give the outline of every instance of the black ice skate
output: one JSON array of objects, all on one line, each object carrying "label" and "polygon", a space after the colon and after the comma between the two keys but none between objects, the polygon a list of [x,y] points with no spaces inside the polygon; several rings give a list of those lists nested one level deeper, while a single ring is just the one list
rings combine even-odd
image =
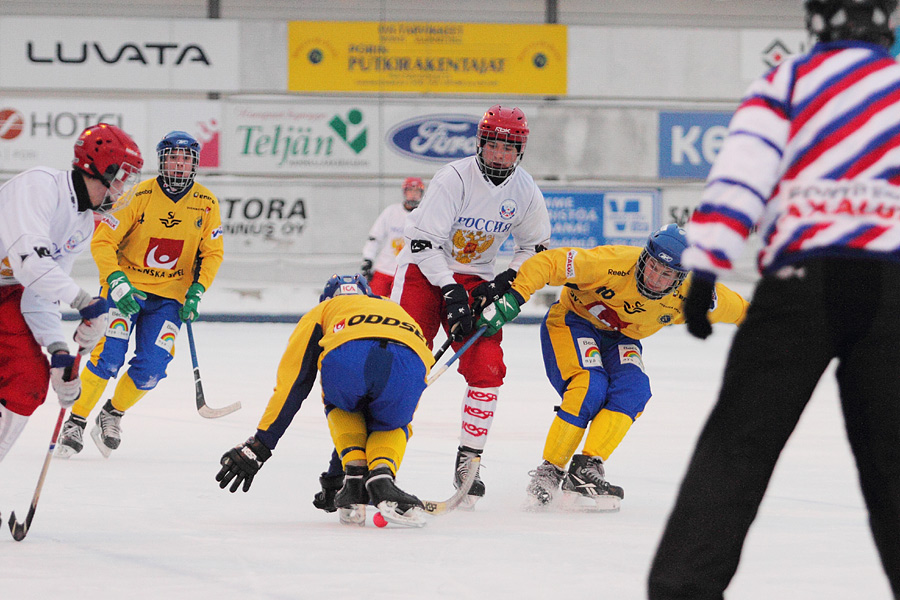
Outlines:
[{"label": "black ice skate", "polygon": [[55,455],[60,458],[68,458],[80,452],[83,448],[83,433],[86,427],[86,419],[73,414],[72,413],[64,423],[57,444]]},{"label": "black ice skate", "polygon": [[[470,464],[469,460],[474,457],[482,454],[483,450],[477,450],[464,446],[459,446],[456,458],[454,485],[455,489],[459,489],[463,484],[467,476]],[[460,504],[460,508],[473,508],[476,502],[485,495],[485,486],[480,477],[480,462],[476,467],[476,472],[475,479],[464,502]]]},{"label": "black ice skate", "polygon": [[528,473],[532,478],[526,489],[532,507],[537,508],[549,505],[559,491],[560,485],[566,474],[564,470],[545,460],[536,469]]},{"label": "black ice skate", "polygon": [[581,454],[573,458],[562,484],[562,489],[571,500],[576,508],[601,511],[618,511],[620,507],[620,502],[624,497],[624,492],[621,487],[609,484],[605,479],[605,472],[602,459]]},{"label": "black ice skate", "polygon": [[313,506],[328,513],[336,512],[335,497],[338,491],[342,488],[344,480],[344,473],[329,476],[327,473],[322,473],[319,480],[322,489],[314,495]]},{"label": "black ice skate", "polygon": [[109,399],[95,419],[96,426],[92,428],[91,436],[103,456],[106,458],[110,457],[111,452],[119,447],[121,439],[121,420],[124,412],[114,409]]},{"label": "black ice skate", "polygon": [[380,466],[369,472],[365,485],[372,503],[378,508],[384,520],[388,522],[411,527],[421,527],[426,524],[423,504],[417,497],[403,491],[396,486],[394,476],[389,467],[385,466]]},{"label": "black ice skate", "polygon": [[369,499],[365,484],[365,479],[368,467],[347,465],[343,485],[334,497],[334,504],[339,514],[340,522],[344,524],[365,526],[366,509]]}]

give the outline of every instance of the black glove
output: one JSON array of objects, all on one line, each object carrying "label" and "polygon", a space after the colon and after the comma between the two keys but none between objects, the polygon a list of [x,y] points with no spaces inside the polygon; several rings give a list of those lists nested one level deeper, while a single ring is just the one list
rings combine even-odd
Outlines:
[{"label": "black glove", "polygon": [[480,314],[488,305],[492,304],[505,295],[510,289],[512,281],[515,279],[517,272],[511,268],[495,276],[494,280],[487,282],[483,282],[473,289],[471,294],[473,301],[472,307],[474,312]]},{"label": "black glove", "polygon": [[715,284],[715,280],[700,278],[694,273],[687,296],[683,303],[682,309],[688,330],[692,336],[702,339],[707,338],[712,332],[712,327],[709,320],[708,313],[713,307]]},{"label": "black glove", "polygon": [[253,478],[267,459],[271,457],[271,450],[251,436],[247,441],[229,450],[223,455],[220,462],[222,466],[216,476],[216,480],[222,489],[226,488],[230,482],[234,481],[230,489],[231,493],[235,493],[243,481],[243,491],[247,492],[251,486]]},{"label": "black glove", "polygon": [[462,284],[454,283],[441,288],[448,325],[449,335],[454,342],[461,342],[473,331],[474,321],[473,314],[468,302],[468,294]]},{"label": "black glove", "polygon": [[373,272],[372,270],[373,266],[373,262],[368,259],[364,259],[359,269],[359,273],[363,275],[366,278],[367,282],[371,282],[373,276]]}]

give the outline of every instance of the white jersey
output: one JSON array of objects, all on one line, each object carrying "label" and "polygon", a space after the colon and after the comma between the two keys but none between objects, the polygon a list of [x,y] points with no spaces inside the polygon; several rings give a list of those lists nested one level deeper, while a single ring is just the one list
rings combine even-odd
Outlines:
[{"label": "white jersey", "polygon": [[397,264],[397,256],[404,246],[404,228],[407,216],[409,212],[404,208],[403,203],[396,203],[385,208],[376,220],[369,233],[369,237],[362,251],[363,258],[373,262],[375,271],[393,277]]},{"label": "white jersey", "polygon": [[543,195],[529,174],[520,166],[498,187],[485,178],[477,164],[475,155],[449,163],[436,172],[419,207],[408,215],[404,232],[405,246],[398,257],[398,265],[416,264],[432,285],[441,287],[455,283],[453,273],[475,274],[489,281],[494,277],[494,267],[500,246],[511,234],[515,241],[514,256],[509,268],[517,270],[525,260],[536,253],[539,247],[548,247],[551,231],[550,221]]},{"label": "white jersey", "polygon": [[21,173],[0,187],[0,286],[21,284],[25,289],[22,300],[22,312],[38,343],[45,347],[54,342],[64,342],[58,303],[71,304],[82,289],[69,275],[76,256],[89,247],[94,227],[93,210],[79,212],[77,199],[70,172],[43,167],[37,167]]}]

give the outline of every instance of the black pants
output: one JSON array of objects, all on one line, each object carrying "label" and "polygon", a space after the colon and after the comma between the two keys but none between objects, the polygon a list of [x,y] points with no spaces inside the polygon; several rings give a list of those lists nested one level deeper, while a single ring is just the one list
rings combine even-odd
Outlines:
[{"label": "black pants", "polygon": [[895,597],[900,598],[900,265],[884,261],[829,259],[810,260],[794,266],[806,276],[779,278],[770,275],[760,282],[744,323],[736,334],[727,362],[721,394],[702,432],[648,576],[650,600],[720,600],[736,570],[745,538],[759,507],[779,455],[795,427],[817,383],[832,358],[838,358],[837,376],[845,425],[855,460],[875,542]]}]

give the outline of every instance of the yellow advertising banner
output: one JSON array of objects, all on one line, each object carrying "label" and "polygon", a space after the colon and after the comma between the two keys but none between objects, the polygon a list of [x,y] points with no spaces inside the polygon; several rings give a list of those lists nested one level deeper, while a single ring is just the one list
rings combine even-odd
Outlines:
[{"label": "yellow advertising banner", "polygon": [[567,91],[567,31],[564,25],[515,25],[415,22],[361,22],[293,21],[288,23],[288,90],[300,92],[417,92],[424,93],[565,95]]}]

